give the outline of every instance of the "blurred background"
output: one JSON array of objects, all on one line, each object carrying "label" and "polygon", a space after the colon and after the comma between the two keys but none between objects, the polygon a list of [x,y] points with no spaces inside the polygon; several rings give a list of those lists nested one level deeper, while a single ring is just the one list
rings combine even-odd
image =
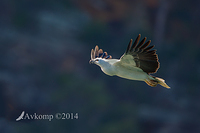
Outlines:
[{"label": "blurred background", "polygon": [[[0,113],[0,132],[3,133],[41,133],[45,132],[52,133],[56,132],[65,133],[200,133],[200,61],[199,59],[200,55],[200,1],[196,0],[147,0],[143,1],[135,0],[86,0],[82,1],[74,0],[62,0],[58,1],[50,0],[36,0],[32,1],[21,0],[17,1],[13,0],[1,0],[0,5]],[[158,86],[154,88],[149,86],[143,82],[129,80],[105,75],[98,66],[89,64],[91,49],[98,45],[115,58],[120,58],[125,51],[130,39],[135,39],[138,34],[152,41],[151,45],[156,45],[157,52],[161,65],[159,71],[154,75],[165,79],[171,90]],[[31,114],[35,113],[40,114],[73,113],[78,113],[78,119],[60,120],[55,119],[50,122],[47,120],[23,120],[16,122],[15,119],[23,112]]]}]

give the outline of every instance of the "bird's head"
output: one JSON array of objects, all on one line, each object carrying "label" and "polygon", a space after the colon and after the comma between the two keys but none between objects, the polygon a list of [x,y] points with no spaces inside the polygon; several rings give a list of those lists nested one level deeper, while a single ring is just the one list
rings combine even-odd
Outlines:
[{"label": "bird's head", "polygon": [[96,59],[92,59],[88,62],[91,64],[95,64],[101,66],[106,63],[108,63],[104,60],[106,59],[98,58],[94,58]]}]

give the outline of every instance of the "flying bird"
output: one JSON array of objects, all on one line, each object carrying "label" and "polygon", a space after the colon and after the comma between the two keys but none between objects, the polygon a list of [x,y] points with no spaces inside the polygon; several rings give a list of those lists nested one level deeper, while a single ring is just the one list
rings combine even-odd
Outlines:
[{"label": "flying bird", "polygon": [[125,52],[121,57],[120,59],[112,59],[112,56],[107,54],[107,52],[105,52],[97,46],[93,49],[91,51],[91,59],[89,62],[96,65],[100,66],[102,71],[106,74],[110,76],[118,76],[122,78],[133,80],[144,81],[150,86],[154,87],[158,84],[166,88],[170,88],[165,82],[165,80],[151,75],[149,74],[156,73],[160,66],[160,64],[158,60],[158,55],[156,54],[156,50],[152,50],[154,46],[149,46],[150,42],[151,44],[151,40],[150,40],[145,43],[145,42],[147,38],[145,37],[140,43],[139,41],[141,37],[140,33],[134,42],[134,44],[132,39],[131,39]]}]

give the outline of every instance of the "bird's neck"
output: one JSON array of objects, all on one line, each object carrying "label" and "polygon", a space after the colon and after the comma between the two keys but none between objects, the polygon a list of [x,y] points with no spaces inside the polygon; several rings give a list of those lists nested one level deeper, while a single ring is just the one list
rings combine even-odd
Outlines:
[{"label": "bird's neck", "polygon": [[100,65],[98,66],[100,66],[102,71],[106,74],[111,76],[115,75],[114,66],[112,65],[118,61],[117,59],[110,59]]}]

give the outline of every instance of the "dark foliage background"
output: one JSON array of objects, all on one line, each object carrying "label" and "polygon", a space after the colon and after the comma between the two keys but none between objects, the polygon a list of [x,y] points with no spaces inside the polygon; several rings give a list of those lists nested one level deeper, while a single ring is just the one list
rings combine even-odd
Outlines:
[{"label": "dark foliage background", "polygon": [[[52,133],[56,132],[65,133],[200,133],[200,75],[200,42],[200,1],[196,0],[148,0],[142,1],[132,0],[86,0],[82,1],[74,0],[62,0],[58,1],[50,0],[18,0],[1,0],[0,3],[0,114],[0,133],[34,133],[36,132],[41,133],[45,132]],[[131,38],[135,39],[138,34],[142,34],[142,37],[148,37],[156,47],[161,66],[155,76],[164,78],[171,88],[170,90],[164,88],[160,86],[154,88],[150,87],[143,82],[132,81],[116,77],[109,77],[102,72],[99,67],[88,63],[90,59],[90,51],[97,44],[115,58],[119,58],[124,52],[128,43]],[[71,120],[53,120],[50,122],[47,120],[22,120],[16,123],[15,119],[20,115],[22,111],[31,114],[35,113],[40,114],[71,113],[78,113],[80,118]]]}]

